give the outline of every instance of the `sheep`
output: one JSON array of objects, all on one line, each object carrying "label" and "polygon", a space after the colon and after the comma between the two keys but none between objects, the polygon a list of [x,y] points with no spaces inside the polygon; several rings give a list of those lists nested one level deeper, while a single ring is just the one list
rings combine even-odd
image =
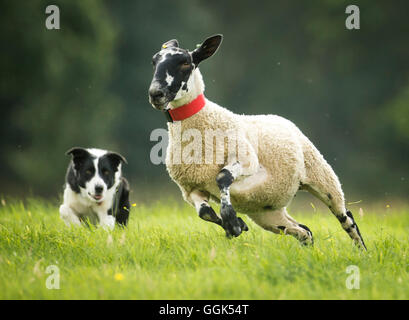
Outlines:
[{"label": "sheep", "polygon": [[[161,110],[168,119],[168,127],[169,141],[166,158],[166,165],[168,173],[181,190],[184,200],[195,207],[200,218],[219,225],[224,228],[227,237],[236,237],[249,229],[244,221],[236,215],[236,211],[245,214],[261,227],[276,234],[282,233],[293,236],[305,245],[313,245],[313,235],[308,227],[299,223],[288,214],[286,208],[298,190],[306,190],[326,204],[358,247],[366,249],[363,239],[351,212],[345,208],[344,196],[339,179],[322,155],[307,137],[291,121],[276,115],[238,115],[220,106],[204,97],[204,82],[198,67],[199,63],[213,55],[222,43],[222,35],[215,35],[208,38],[193,51],[180,48],[177,40],[173,39],[163,44],[161,50],[154,55],[152,61],[154,73],[149,89],[149,101],[155,109]],[[227,142],[217,145],[215,150],[210,150],[204,139],[195,139],[191,143],[182,136],[190,130],[195,135],[203,137],[209,132],[234,133],[235,146],[244,150],[239,157],[231,148],[226,148]],[[175,160],[180,149],[188,147],[201,153],[222,153],[222,162],[199,163],[192,161],[186,163]],[[209,200],[220,201],[220,216],[210,207]],[[214,147],[213,140],[209,146]]]}]

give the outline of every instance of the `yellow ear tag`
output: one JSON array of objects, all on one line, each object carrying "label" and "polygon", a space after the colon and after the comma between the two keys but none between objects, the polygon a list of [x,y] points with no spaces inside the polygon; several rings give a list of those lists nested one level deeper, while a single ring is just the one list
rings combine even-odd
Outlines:
[{"label": "yellow ear tag", "polygon": [[162,46],[163,49],[166,49],[167,47],[164,43]]}]

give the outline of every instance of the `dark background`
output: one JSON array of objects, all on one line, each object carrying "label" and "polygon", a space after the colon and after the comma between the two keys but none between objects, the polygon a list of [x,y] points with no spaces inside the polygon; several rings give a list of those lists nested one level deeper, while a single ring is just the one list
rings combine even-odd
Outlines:
[{"label": "dark background", "polygon": [[[409,1],[403,1],[264,1],[96,1],[54,1],[0,1],[1,66],[0,101],[0,194],[17,196],[36,195],[54,198],[61,194],[68,157],[63,154],[72,146],[96,147],[118,151],[127,157],[129,164],[124,171],[131,181],[135,197],[170,195],[179,191],[167,174],[164,165],[156,166],[151,163],[149,153],[154,143],[149,138],[153,129],[167,126],[163,115],[148,104],[147,91],[152,75],[151,57],[165,41],[177,37],[181,46],[192,50],[207,37],[216,33],[224,34],[223,44],[215,56],[200,66],[206,85],[206,97],[237,113],[259,114],[270,113],[281,115],[293,121],[315,144],[338,174],[349,199],[370,199],[399,198],[408,200],[409,176]],[[345,9],[350,3],[360,7],[360,30],[347,30],[345,26]],[[61,30],[47,30],[45,8],[51,4],[59,5]]]}]

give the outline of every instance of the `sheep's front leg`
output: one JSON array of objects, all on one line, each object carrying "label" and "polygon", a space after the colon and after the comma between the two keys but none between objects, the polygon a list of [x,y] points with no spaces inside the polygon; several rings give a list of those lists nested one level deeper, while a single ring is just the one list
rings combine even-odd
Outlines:
[{"label": "sheep's front leg", "polygon": [[220,212],[222,219],[222,227],[225,229],[227,237],[238,236],[244,231],[248,230],[247,226],[241,218],[237,217],[236,213],[230,201],[230,194],[229,190],[231,185],[236,178],[242,175],[242,168],[241,164],[237,161],[232,164],[225,167],[221,170],[217,176],[216,181],[221,193],[221,208]]},{"label": "sheep's front leg", "polygon": [[209,204],[208,202],[209,198],[209,194],[201,191],[195,190],[190,193],[189,197],[191,202],[193,203],[200,218],[206,221],[212,222],[221,226],[222,226],[222,219],[220,218]]}]

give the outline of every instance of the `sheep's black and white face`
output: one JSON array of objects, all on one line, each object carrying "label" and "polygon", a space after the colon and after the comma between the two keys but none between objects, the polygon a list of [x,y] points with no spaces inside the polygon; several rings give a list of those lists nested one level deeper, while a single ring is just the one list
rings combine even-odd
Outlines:
[{"label": "sheep's black and white face", "polygon": [[149,99],[151,104],[157,109],[163,110],[169,102],[173,101],[178,94],[182,94],[183,93],[178,91],[188,91],[187,82],[195,66],[192,60],[192,55],[187,50],[179,48],[175,45],[171,45],[177,43],[177,40],[172,40],[162,46],[162,50],[157,53],[153,56],[152,62],[154,69],[154,74],[152,82],[149,89]]},{"label": "sheep's black and white face", "polygon": [[179,48],[178,40],[171,40],[163,44],[161,50],[154,55],[152,60],[154,71],[153,78],[149,90],[149,101],[155,109],[164,110],[170,102],[179,98],[189,91],[189,80],[193,71],[201,61],[209,57],[215,53],[222,40],[222,35],[217,35],[207,39],[200,47],[191,52],[185,49]]}]

